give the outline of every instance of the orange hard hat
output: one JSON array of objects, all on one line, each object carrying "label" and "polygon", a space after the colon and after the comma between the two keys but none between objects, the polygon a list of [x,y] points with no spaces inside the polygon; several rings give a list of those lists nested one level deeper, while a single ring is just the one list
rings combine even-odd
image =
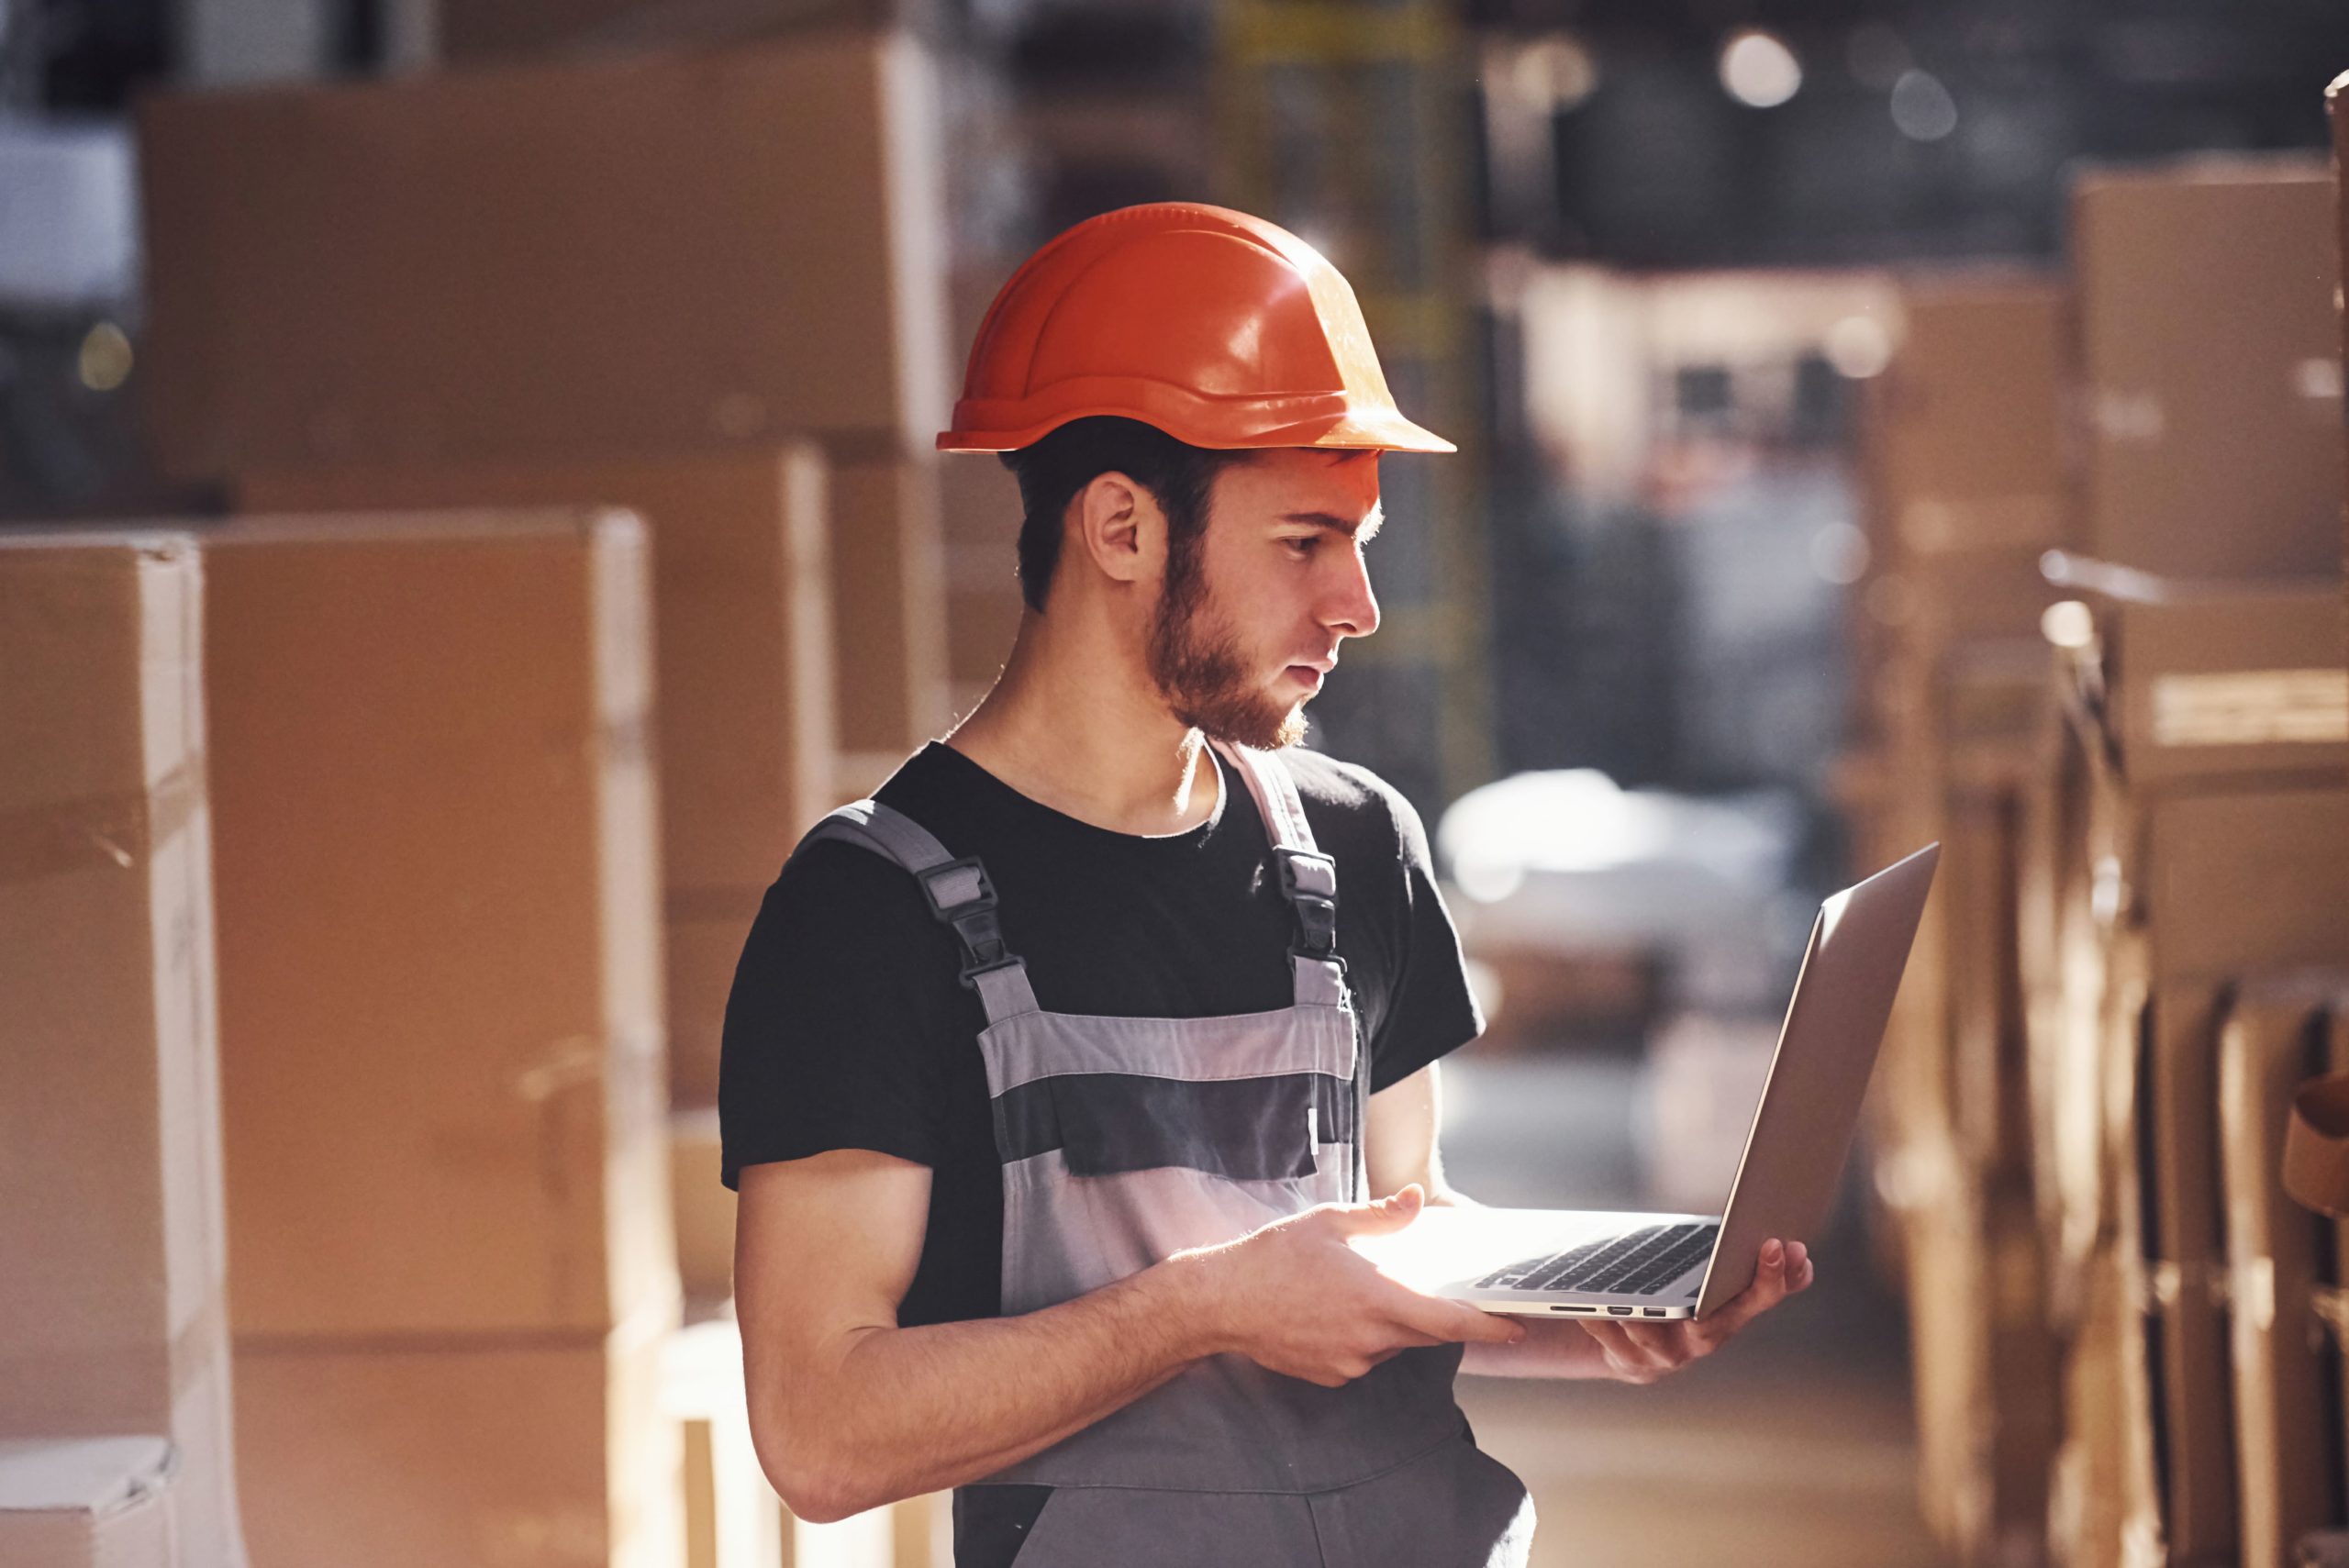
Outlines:
[{"label": "orange hard hat", "polygon": [[1323,256],[1285,228],[1239,212],[1196,203],[1160,203],[1115,210],[1074,226],[1030,258],[1001,289],[979,329],[951,429],[937,438],[941,450],[986,452],[1021,449],[1075,418],[1110,415],[1142,421],[1192,446],[1217,449],[1301,447],[1451,452],[1453,445],[1405,418],[1395,406],[1351,285]]}]

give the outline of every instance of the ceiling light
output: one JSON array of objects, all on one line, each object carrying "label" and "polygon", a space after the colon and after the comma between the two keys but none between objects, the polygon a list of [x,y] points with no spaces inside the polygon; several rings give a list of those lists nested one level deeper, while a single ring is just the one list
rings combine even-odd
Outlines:
[{"label": "ceiling light", "polygon": [[1801,65],[1791,49],[1776,35],[1758,29],[1744,29],[1731,35],[1723,44],[1719,60],[1719,75],[1724,90],[1743,105],[1759,109],[1781,105],[1795,95],[1802,82]]}]

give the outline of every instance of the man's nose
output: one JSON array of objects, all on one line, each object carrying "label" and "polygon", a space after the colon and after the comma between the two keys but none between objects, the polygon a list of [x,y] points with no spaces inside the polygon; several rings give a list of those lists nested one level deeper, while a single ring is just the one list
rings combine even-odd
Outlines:
[{"label": "man's nose", "polygon": [[1379,622],[1379,607],[1370,583],[1365,561],[1356,550],[1345,569],[1343,580],[1330,604],[1325,606],[1321,619],[1326,628],[1342,637],[1365,637],[1375,631]]}]

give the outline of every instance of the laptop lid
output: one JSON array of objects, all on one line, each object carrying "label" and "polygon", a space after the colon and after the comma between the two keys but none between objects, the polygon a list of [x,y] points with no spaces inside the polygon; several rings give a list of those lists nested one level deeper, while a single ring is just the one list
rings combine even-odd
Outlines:
[{"label": "laptop lid", "polygon": [[1827,1218],[1851,1143],[1874,1064],[1934,874],[1940,846],[1934,842],[1823,902],[1814,926],[1724,1213],[1722,1226],[1696,1308],[1699,1318],[1740,1294],[1753,1279],[1763,1241],[1774,1237],[1809,1241]]}]

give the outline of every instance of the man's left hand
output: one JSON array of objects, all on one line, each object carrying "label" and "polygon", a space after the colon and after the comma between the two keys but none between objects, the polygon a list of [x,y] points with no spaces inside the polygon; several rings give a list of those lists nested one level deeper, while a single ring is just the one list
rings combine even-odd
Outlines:
[{"label": "man's left hand", "polygon": [[1763,1313],[1811,1284],[1816,1274],[1804,1243],[1773,1240],[1763,1244],[1754,1283],[1721,1308],[1703,1318],[1654,1322],[1622,1321],[1610,1318],[1575,1318],[1568,1320],[1585,1329],[1604,1353],[1609,1375],[1624,1382],[1647,1385],[1712,1352]]}]

